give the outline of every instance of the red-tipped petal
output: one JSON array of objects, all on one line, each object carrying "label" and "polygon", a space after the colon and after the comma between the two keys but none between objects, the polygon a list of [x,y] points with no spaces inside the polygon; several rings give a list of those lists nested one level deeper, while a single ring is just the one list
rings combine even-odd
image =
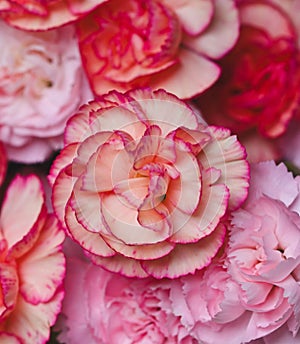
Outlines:
[{"label": "red-tipped petal", "polygon": [[8,247],[10,248],[25,237],[30,231],[37,220],[38,219],[44,205],[44,198],[42,186],[39,178],[33,175],[25,177],[17,176],[10,185],[7,191],[5,199],[2,208],[0,220],[2,232],[8,243]]},{"label": "red-tipped petal", "polygon": [[170,92],[175,94],[180,98],[185,99],[189,99],[201,93],[211,86],[217,79],[220,73],[220,68],[214,63],[199,54],[183,48],[179,50],[179,62],[174,66],[166,70],[152,76],[148,84],[154,89],[163,88]]},{"label": "red-tipped petal", "polygon": [[222,57],[226,53],[233,47],[239,35],[239,22],[238,11],[233,0],[222,1],[224,0],[216,0],[215,3],[214,15],[209,26],[201,35],[193,37],[186,35],[183,40],[183,44],[187,46],[191,49],[199,53],[214,59]]},{"label": "red-tipped petal", "polygon": [[60,229],[56,219],[50,215],[46,222],[42,232],[38,240],[30,252],[20,260],[19,269],[19,274],[21,287],[20,290],[26,301],[32,304],[37,304],[41,302],[47,302],[52,298],[58,287],[62,283],[65,273],[65,261],[63,253],[61,251],[61,246],[65,237],[64,232]]},{"label": "red-tipped petal", "polygon": [[211,0],[191,0],[187,1],[177,0],[163,0],[163,2],[173,9],[179,18],[184,30],[191,35],[195,35],[199,34],[207,27],[211,20],[214,12],[214,2]]},{"label": "red-tipped petal", "polygon": [[162,258],[156,260],[140,262],[142,266],[148,274],[153,276],[156,278],[162,278],[166,277],[171,278],[176,278],[180,276],[195,272],[195,271],[203,268],[209,264],[211,260],[216,254],[223,242],[226,229],[224,225],[220,224],[216,230],[210,235],[201,240],[195,244],[177,245],[170,254]]}]

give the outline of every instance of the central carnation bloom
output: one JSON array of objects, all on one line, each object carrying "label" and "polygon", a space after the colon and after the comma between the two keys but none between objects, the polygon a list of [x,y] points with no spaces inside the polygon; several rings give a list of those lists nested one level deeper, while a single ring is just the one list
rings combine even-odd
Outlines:
[{"label": "central carnation bloom", "polygon": [[220,222],[227,209],[236,208],[247,196],[248,170],[244,150],[227,129],[208,127],[200,122],[193,110],[177,98],[163,91],[151,92],[142,89],[123,94],[112,92],[97,100],[82,107],[80,112],[69,121],[65,135],[65,147],[53,165],[50,180],[53,185],[53,201],[56,214],[65,225],[70,236],[86,250],[94,262],[111,270],[130,276],[174,277],[192,272],[207,265],[222,244],[226,228]]}]

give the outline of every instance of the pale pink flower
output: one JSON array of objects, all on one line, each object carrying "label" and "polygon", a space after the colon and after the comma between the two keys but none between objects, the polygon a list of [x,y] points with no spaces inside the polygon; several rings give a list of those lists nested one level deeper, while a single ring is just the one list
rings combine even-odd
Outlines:
[{"label": "pale pink flower", "polygon": [[7,21],[11,25],[20,29],[37,31],[40,30],[47,30],[58,27],[77,20],[92,10],[100,4],[107,0],[90,0],[86,1],[70,0],[11,0],[2,0],[0,3],[0,17]]},{"label": "pale pink flower", "polygon": [[181,317],[181,321],[189,333],[201,343],[210,344],[221,344],[225,343],[238,344],[249,342],[254,343],[264,343],[269,337],[275,343],[276,329],[285,328],[279,331],[283,338],[296,338],[284,343],[294,343],[298,337],[300,302],[299,270],[300,264],[300,203],[299,199],[300,181],[292,177],[283,164],[277,166],[272,162],[252,165],[250,185],[248,198],[241,208],[232,213],[228,244],[224,247],[222,256],[214,259],[210,266],[194,275],[182,277],[172,283],[170,295],[174,314]]},{"label": "pale pink flower", "polygon": [[26,177],[17,176],[8,188],[2,207],[0,218],[0,283],[1,287],[0,302],[0,343],[23,343],[27,344],[38,343],[45,343],[50,336],[50,327],[54,324],[60,309],[63,296],[62,283],[65,272],[65,262],[61,247],[65,235],[53,215],[48,215],[45,207],[41,183],[37,177],[33,175]]},{"label": "pale pink flower", "polygon": [[55,329],[60,332],[59,339],[63,343],[74,344],[86,342],[90,344],[135,344],[158,344],[162,343],[175,344],[195,344],[197,340],[190,336],[180,322],[180,318],[173,314],[169,294],[170,289],[169,282],[164,280],[158,282],[152,279],[130,279],[105,270],[72,254],[68,256],[67,273],[65,283],[66,293],[63,303],[61,315]]},{"label": "pale pink flower", "polygon": [[60,149],[62,145],[62,136],[67,119],[78,109],[79,105],[91,98],[91,92],[87,83],[82,69],[80,57],[73,28],[67,27],[43,33],[27,33],[7,26],[4,22],[0,22],[0,46],[1,50],[0,63],[0,139],[5,143],[9,159],[29,163],[43,161],[54,150]]},{"label": "pale pink flower", "polygon": [[283,164],[276,168],[273,162],[252,166],[252,174],[248,201],[237,211],[233,215],[228,254],[228,270],[232,277],[240,286],[241,299],[245,308],[255,313],[255,321],[258,332],[266,335],[285,324],[295,337],[300,325],[300,232],[299,181],[294,179],[286,170]]},{"label": "pale pink flower", "polygon": [[173,308],[173,313],[181,318],[181,321],[186,330],[202,344],[221,344],[225,343],[236,344],[244,343],[256,336],[256,329],[252,321],[252,312],[247,312],[241,301],[239,294],[239,286],[231,277],[224,265],[224,259],[219,259],[219,261],[215,261],[204,271],[172,281],[171,287],[170,298]]},{"label": "pale pink flower", "polygon": [[132,88],[149,86],[154,89],[162,88],[184,99],[190,98],[202,92],[213,84],[219,76],[220,69],[216,63],[212,61],[218,59],[231,49],[238,36],[239,23],[237,10],[233,0],[191,0],[187,1],[177,0],[145,0],[110,0],[97,8],[77,23],[79,43],[84,66],[94,93],[98,95],[104,94],[111,90],[125,91]]},{"label": "pale pink flower", "polygon": [[112,92],[84,106],[68,123],[65,134],[65,147],[52,166],[50,180],[53,185],[53,206],[60,221],[66,225],[68,234],[83,247],[93,261],[109,270],[132,276],[145,277],[151,275],[158,278],[167,277],[171,278],[193,272],[208,265],[222,244],[225,233],[225,226],[219,222],[227,210],[237,208],[247,195],[248,181],[248,166],[243,148],[227,129],[207,126],[201,123],[195,112],[176,97],[164,91],[135,90],[124,94]]}]

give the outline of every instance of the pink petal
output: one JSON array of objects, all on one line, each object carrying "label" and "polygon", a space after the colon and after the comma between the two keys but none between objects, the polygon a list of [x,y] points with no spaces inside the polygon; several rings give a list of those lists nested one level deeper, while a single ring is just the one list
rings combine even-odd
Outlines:
[{"label": "pink petal", "polygon": [[8,247],[10,248],[22,239],[28,234],[35,223],[38,219],[44,205],[44,198],[42,186],[37,176],[32,175],[25,177],[17,176],[10,185],[7,191],[5,199],[3,203],[0,221],[2,232],[8,243]]},{"label": "pink petal", "polygon": [[105,269],[109,271],[119,273],[123,275],[128,277],[132,277],[143,278],[148,277],[148,275],[141,266],[138,260],[133,259],[119,255],[114,255],[116,256],[108,258],[104,258],[97,256],[93,255],[89,255],[94,264],[102,266]]},{"label": "pink petal", "polygon": [[123,198],[125,202],[127,202],[130,207],[130,205],[135,208],[139,208],[143,203],[144,200],[148,193],[149,179],[150,178],[144,177],[138,177],[136,178],[132,178],[124,180],[121,181],[114,186],[114,191],[116,195],[118,195]]},{"label": "pink petal", "polygon": [[7,310],[12,311],[16,303],[18,297],[19,287],[18,273],[16,270],[15,266],[4,263],[0,263],[0,278],[1,296],[2,302],[0,310],[1,310],[1,318],[5,318],[6,314],[5,314]]},{"label": "pink petal", "polygon": [[9,333],[12,333],[22,339],[22,342],[27,343],[45,343],[49,339],[50,331],[50,326],[54,325],[56,319],[61,307],[62,300],[64,295],[64,291],[60,291],[47,303],[41,303],[37,305],[33,305],[27,302],[21,297],[18,300],[17,306],[9,317],[9,321],[5,321],[2,326],[5,331]]},{"label": "pink petal", "polygon": [[208,176],[203,176],[203,189],[199,205],[195,212],[191,215],[185,214],[178,209],[175,208],[171,213],[171,220],[174,224],[174,233],[170,239],[171,242],[184,243],[195,242],[208,235],[214,230],[225,213],[227,209],[229,194],[228,189],[223,185],[215,185],[209,186],[210,177],[209,179]]},{"label": "pink petal", "polygon": [[98,102],[93,101],[85,104],[79,109],[79,113],[71,117],[67,123],[64,136],[64,141],[65,145],[78,142],[82,142],[86,138],[92,134],[89,125],[89,112],[95,109],[95,110],[99,108]]},{"label": "pink petal", "polygon": [[66,173],[65,169],[61,170],[54,183],[52,191],[52,203],[54,210],[55,214],[59,220],[62,226],[65,228],[65,223],[64,218],[65,212],[65,208],[69,199],[71,196],[73,189],[75,183],[77,179],[73,178],[66,174]]},{"label": "pink petal", "polygon": [[72,162],[76,154],[78,148],[78,144],[76,142],[75,144],[71,144],[65,147],[56,158],[52,164],[50,170],[48,177],[48,180],[51,186],[53,187],[55,180],[62,169],[63,169]]},{"label": "pink petal", "polygon": [[[260,198],[264,195],[282,202],[288,207],[291,205],[299,193],[298,188],[297,182],[294,178],[292,172],[288,172],[288,170],[285,164],[281,162],[278,166],[274,161],[267,161],[256,164],[251,164],[251,186],[249,190],[249,194],[247,198],[247,203],[251,204],[256,202]],[[264,177],[268,175],[268,178]]]},{"label": "pink petal", "polygon": [[[138,117],[138,113],[132,111],[125,108],[130,106],[120,104],[119,106],[112,107],[108,109],[104,109],[100,110],[98,107],[98,111],[90,124],[90,126],[94,132],[101,131],[105,131],[109,132],[120,131],[124,132],[134,139],[139,139],[146,129],[146,125]],[[111,120],[113,117],[113,121]],[[131,101],[134,102],[134,100]]]},{"label": "pink petal", "polygon": [[[80,1],[79,6],[76,3],[74,6],[70,7],[69,1],[55,1],[47,3],[48,11],[48,16],[43,16],[34,14],[27,12],[22,15],[14,15],[13,11],[9,16],[5,18],[8,23],[13,26],[20,29],[25,30],[34,31],[47,30],[59,27],[65,24],[78,20],[83,14],[87,13],[97,6],[97,3],[100,4],[106,0],[92,0],[87,3]],[[75,0],[78,2],[80,0]]]},{"label": "pink petal", "polygon": [[161,131],[161,136],[164,137],[173,130],[179,127],[184,127],[190,129],[198,129],[198,119],[192,108],[187,104],[181,101],[178,97],[163,90],[151,91],[147,89],[138,89],[125,93],[129,96],[138,101],[140,106],[147,117],[152,123],[158,124]]},{"label": "pink petal", "polygon": [[[104,192],[113,190],[115,185],[122,180],[128,178],[130,170],[132,167],[132,163],[129,156],[123,147],[117,147],[121,144],[111,143],[106,143],[99,147],[97,151],[91,156],[86,166],[86,172],[83,176],[83,190],[92,191]],[[122,169],[118,168],[122,165]]]},{"label": "pink petal", "polygon": [[139,210],[138,213],[138,219],[137,217],[138,222],[142,227],[150,229],[155,232],[160,233],[168,232],[169,236],[170,236],[172,232],[172,224],[168,219],[169,212],[167,208],[164,204],[160,203],[155,208],[143,210]]},{"label": "pink petal", "polygon": [[13,334],[8,333],[0,332],[0,342],[3,344],[20,344],[22,343],[20,338],[19,338]]},{"label": "pink petal", "polygon": [[108,194],[103,197],[102,204],[102,212],[105,220],[113,235],[125,243],[130,245],[151,244],[160,242],[168,238],[170,230],[168,226],[162,228],[162,232],[155,231],[145,227],[141,226],[137,219],[138,214],[136,208],[130,208],[121,201],[120,197],[113,194]]},{"label": "pink petal", "polygon": [[112,257],[115,253],[105,242],[98,233],[94,233],[86,230],[77,220],[74,211],[68,206],[66,210],[65,220],[69,230],[69,233],[73,240],[79,244],[83,249],[92,254],[96,255],[100,255],[104,257]]},{"label": "pink petal", "polygon": [[199,53],[214,59],[217,59],[221,57],[233,47],[239,35],[239,22],[238,11],[233,0],[222,1],[224,0],[216,0],[215,2],[214,16],[208,28],[199,36],[193,37],[186,35],[183,40],[183,44],[195,51]]},{"label": "pink petal", "polygon": [[76,15],[82,14],[86,14],[90,12],[99,5],[107,1],[108,0],[91,0],[87,1],[77,0],[66,0],[68,6],[70,10],[73,14],[78,14]]},{"label": "pink petal", "polygon": [[[245,25],[250,25],[256,27],[265,31],[273,38],[286,37],[290,37],[295,35],[293,27],[291,22],[287,15],[278,7],[274,5],[269,2],[265,3],[261,1],[254,1],[252,2],[242,2],[239,7],[240,17],[241,23]],[[268,18],[268,25],[266,25],[266,18]]]},{"label": "pink petal", "polygon": [[197,208],[201,193],[201,180],[200,167],[197,160],[195,156],[185,151],[181,151],[180,149],[176,149],[176,160],[174,164],[181,177],[170,182],[168,190],[166,195],[166,199],[175,207],[184,212],[191,215],[195,210]]},{"label": "pink petal", "polygon": [[69,201],[69,204],[72,208],[74,210],[77,221],[85,228],[89,231],[97,233],[106,233],[105,227],[101,218],[101,195],[97,192],[93,192],[82,190],[81,186],[82,184],[82,180],[78,179],[74,186],[72,194]]},{"label": "pink petal", "polygon": [[61,251],[61,246],[65,236],[63,232],[59,227],[57,221],[54,216],[49,216],[40,237],[31,250],[19,263],[19,275],[21,287],[20,290],[26,301],[32,304],[37,304],[41,302],[47,302],[52,298],[58,287],[62,283],[65,273],[65,259],[63,254]]},{"label": "pink petal", "polygon": [[249,183],[249,167],[248,163],[245,159],[246,153],[244,148],[237,140],[236,136],[230,136],[230,133],[227,129],[223,128],[210,127],[212,135],[215,139],[205,146],[202,152],[197,156],[203,168],[208,169],[212,166],[221,171],[221,174],[218,183],[224,183],[229,188],[230,194],[229,205],[230,209],[234,209],[241,205],[241,203],[247,198]]},{"label": "pink petal", "polygon": [[[78,146],[77,155],[73,160],[71,165],[67,168],[67,173],[73,176],[77,176],[78,177],[83,174],[86,170],[88,162],[90,165],[90,160],[95,160],[98,154],[93,154],[99,150],[100,150],[102,145],[114,135],[110,132],[98,132],[97,134],[89,136],[90,137],[85,138],[83,142]],[[93,169],[92,172],[96,172]],[[94,176],[94,173],[91,174]],[[93,159],[93,155],[95,156]],[[91,167],[94,168],[94,166]]]},{"label": "pink petal", "polygon": [[213,15],[214,9],[214,5],[212,0],[191,0],[187,1],[179,0],[164,0],[163,2],[168,6],[173,9],[179,18],[184,30],[191,35],[196,35],[203,31],[207,27],[211,20]]},{"label": "pink petal", "polygon": [[225,225],[220,224],[211,235],[208,236],[196,243],[183,245],[177,244],[170,254],[165,257],[156,260],[140,262],[144,270],[150,275],[156,278],[162,278],[166,277],[170,278],[174,278],[194,272],[208,265],[219,249],[223,242],[226,230]]},{"label": "pink petal", "polygon": [[189,99],[203,92],[216,81],[220,74],[220,68],[214,63],[199,54],[186,49],[182,47],[179,50],[178,56],[179,60],[178,64],[166,70],[152,76],[148,85],[154,89],[162,88],[170,92],[175,94],[180,98],[185,99]]},{"label": "pink petal", "polygon": [[135,259],[139,259],[143,260],[154,259],[162,257],[166,255],[174,248],[175,244],[169,243],[166,241],[160,243],[145,245],[126,245],[121,242],[114,240],[108,240],[106,237],[106,241],[112,249],[124,256]]}]

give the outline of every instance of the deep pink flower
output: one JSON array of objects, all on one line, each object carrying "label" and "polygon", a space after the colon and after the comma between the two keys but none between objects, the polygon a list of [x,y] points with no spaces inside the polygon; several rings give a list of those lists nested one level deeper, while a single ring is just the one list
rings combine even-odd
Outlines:
[{"label": "deep pink flower", "polygon": [[[220,62],[222,69],[222,74],[216,84],[205,93],[199,97],[198,102],[200,108],[208,122],[226,126],[236,133],[245,133],[251,131],[252,136],[255,129],[263,136],[269,138],[276,138],[285,132],[287,126],[294,114],[299,102],[300,77],[299,40],[298,34],[293,25],[293,19],[281,8],[270,1],[252,0],[248,1],[240,1],[238,6],[241,22],[241,30],[239,38],[235,46]],[[288,1],[279,1],[283,3]]]},{"label": "deep pink flower", "polygon": [[84,106],[68,123],[65,135],[65,147],[52,166],[50,177],[53,188],[53,204],[57,216],[66,226],[69,235],[83,247],[96,264],[128,276],[146,277],[152,275],[158,278],[173,277],[193,272],[207,265],[222,244],[226,227],[219,222],[227,210],[237,208],[247,195],[248,179],[248,167],[243,148],[227,129],[205,126],[191,108],[174,96],[164,91],[135,90],[124,94],[112,92]]},{"label": "deep pink flower", "polygon": [[61,287],[65,271],[65,262],[61,247],[65,235],[58,225],[56,218],[52,215],[48,215],[45,207],[41,183],[37,177],[32,175],[27,177],[17,176],[8,188],[2,207],[0,218],[0,283],[1,287],[0,300],[0,343],[45,343],[50,334],[50,328],[54,323],[60,310],[63,294]]},{"label": "deep pink flower", "polygon": [[139,0],[110,0],[102,5],[78,22],[78,31],[79,43],[84,66],[94,93],[99,95],[104,94],[111,90],[125,91],[132,88],[149,86],[155,89],[162,88],[182,98],[190,98],[202,92],[216,81],[219,75],[219,67],[210,59],[218,59],[231,49],[237,39],[239,22],[234,1],[194,0],[187,1],[175,0],[166,0],[162,1],[154,0],[145,1]]},{"label": "deep pink flower", "polygon": [[85,342],[92,344],[106,343],[117,344],[121,343],[128,344],[138,343],[145,344],[161,343],[178,344],[195,344],[196,340],[189,334],[180,322],[180,318],[172,313],[172,309],[169,294],[170,289],[169,282],[164,280],[158,282],[152,279],[130,279],[104,270],[80,258],[69,255],[65,285],[66,293],[60,318],[56,326],[56,330],[60,331],[59,340],[65,343],[74,344]]},{"label": "deep pink flower", "polygon": [[91,99],[91,93],[83,72],[73,27],[66,27],[49,32],[29,33],[12,28],[1,22],[0,27],[0,46],[1,50],[0,65],[0,138],[5,144],[9,159],[22,162],[33,163],[45,160],[53,150],[59,150],[62,146],[62,136],[67,119],[76,111],[81,103]]},{"label": "deep pink flower", "polygon": [[47,30],[58,27],[77,20],[100,4],[107,0],[90,0],[86,1],[70,0],[2,0],[0,4],[0,16],[11,25],[20,29],[37,31],[42,30]]}]

